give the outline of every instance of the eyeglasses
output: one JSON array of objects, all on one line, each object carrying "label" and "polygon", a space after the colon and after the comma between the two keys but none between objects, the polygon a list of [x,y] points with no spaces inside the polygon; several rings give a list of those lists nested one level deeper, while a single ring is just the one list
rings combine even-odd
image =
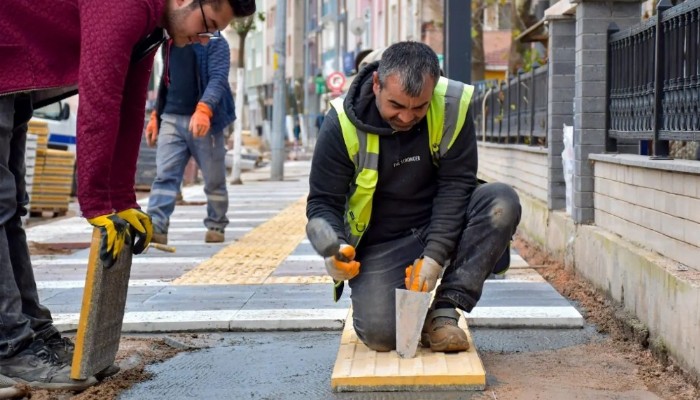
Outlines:
[{"label": "eyeglasses", "polygon": [[210,32],[208,25],[206,21],[206,17],[204,13],[203,6],[203,0],[198,1],[203,20],[205,28],[205,32],[197,33],[197,36],[203,38],[214,39],[218,39],[219,37],[219,31],[213,32],[215,33]]}]

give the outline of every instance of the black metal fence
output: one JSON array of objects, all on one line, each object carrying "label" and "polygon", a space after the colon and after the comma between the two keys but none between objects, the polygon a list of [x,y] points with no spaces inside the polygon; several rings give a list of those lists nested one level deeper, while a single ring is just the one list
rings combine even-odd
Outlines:
[{"label": "black metal fence", "polygon": [[536,66],[532,71],[520,74],[506,82],[475,85],[475,90],[470,107],[474,116],[478,140],[500,143],[518,143],[542,146],[547,146],[547,122],[548,64],[540,67]]},{"label": "black metal fence", "polygon": [[637,139],[643,141],[653,141],[653,147],[646,153],[658,158],[667,158],[669,154],[669,140],[700,141],[700,84],[698,54],[700,43],[700,0],[691,0],[674,7],[669,0],[661,0],[657,7],[657,15],[642,23],[622,31],[612,24],[608,31],[607,117],[606,122],[606,152],[616,152],[618,139]]}]

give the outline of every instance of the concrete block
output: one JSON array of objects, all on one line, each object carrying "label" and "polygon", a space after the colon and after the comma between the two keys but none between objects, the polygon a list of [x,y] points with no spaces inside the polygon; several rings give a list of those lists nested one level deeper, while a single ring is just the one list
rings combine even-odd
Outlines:
[{"label": "concrete block", "polygon": [[583,2],[578,5],[576,9],[576,19],[577,23],[584,23],[588,19],[595,19],[608,18],[612,19],[614,7],[612,2]]},{"label": "concrete block", "polygon": [[576,49],[575,59],[575,63],[577,66],[582,65],[605,65],[606,55],[607,51],[604,49],[597,50],[583,49]]},{"label": "concrete block", "polygon": [[563,101],[550,101],[548,105],[548,115],[558,115],[569,116],[573,117],[573,96]]},{"label": "concrete block", "polygon": [[552,76],[549,83],[550,83],[550,88],[554,89],[565,88],[570,88],[572,85],[573,78],[569,76]]},{"label": "concrete block", "polygon": [[550,65],[561,63],[575,63],[575,48],[555,47],[549,48],[549,61]]},{"label": "concrete block", "polygon": [[573,214],[573,218],[576,223],[581,224],[589,224],[594,223],[595,219],[595,212],[594,208],[588,208],[574,207]]},{"label": "concrete block", "polygon": [[574,191],[577,192],[593,192],[595,188],[594,179],[574,179]]},{"label": "concrete block", "polygon": [[572,126],[573,124],[573,117],[568,115],[552,115],[548,116],[548,126],[553,127],[555,127],[563,129],[563,125],[567,125]]},{"label": "concrete block", "polygon": [[586,139],[587,137],[591,137],[594,131],[597,135],[599,132],[602,139],[598,140],[598,136],[596,136],[596,140],[591,143],[589,139],[590,144],[604,143],[604,132],[606,115],[603,113],[590,112],[589,110],[582,110],[582,113],[578,114],[574,125],[575,129],[582,129],[582,140],[579,144],[587,144]]},{"label": "concrete block", "polygon": [[[606,85],[604,81],[596,82],[581,82],[577,76],[575,84],[575,98],[593,98],[589,101],[600,101],[605,102],[606,90]],[[586,112],[585,109],[580,111]],[[587,103],[583,103],[584,106]]]},{"label": "concrete block", "polygon": [[[570,76],[570,86],[566,88],[555,88],[557,89],[550,88],[548,91],[548,101],[554,103],[562,102],[566,102],[571,103],[574,99],[575,95],[574,86],[574,76]],[[574,109],[569,105],[568,109],[563,112],[565,114],[571,113]]]},{"label": "concrete block", "polygon": [[575,28],[575,32],[577,36],[583,34],[607,34],[608,27],[612,21],[610,18],[586,18],[578,22]]},{"label": "concrete block", "polygon": [[578,97],[573,100],[573,108],[576,110],[580,110],[580,112],[603,113],[607,112],[607,105],[605,99],[596,101],[591,101],[590,99],[582,97]]},{"label": "concrete block", "polygon": [[576,21],[573,19],[569,20],[551,20],[549,23],[549,29],[550,37],[563,36],[570,36],[576,34]]},{"label": "concrete block", "polygon": [[594,177],[593,171],[593,167],[590,162],[586,160],[582,161],[577,158],[574,163],[574,172],[575,176],[588,177]]},{"label": "concrete block", "polygon": [[605,81],[607,76],[607,67],[604,63],[599,65],[581,65],[576,67],[579,73],[579,77],[587,81]]},{"label": "concrete block", "polygon": [[[585,145],[576,145],[574,148],[574,155],[576,160],[587,161],[589,154],[596,154],[604,152],[604,145],[602,144],[598,145],[589,144]],[[584,133],[581,137],[582,142],[588,134]]]},{"label": "concrete block", "polygon": [[581,34],[576,36],[576,42],[575,46],[576,50],[598,50],[607,49],[607,40],[608,38],[606,33],[591,33],[589,34]]}]

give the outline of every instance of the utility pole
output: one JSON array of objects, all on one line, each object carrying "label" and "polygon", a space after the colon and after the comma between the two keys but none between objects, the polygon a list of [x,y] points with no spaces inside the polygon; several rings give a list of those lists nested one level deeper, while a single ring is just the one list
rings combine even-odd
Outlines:
[{"label": "utility pole", "polygon": [[303,98],[303,132],[306,132],[305,138],[303,138],[303,146],[310,149],[309,142],[309,133],[311,128],[310,124],[309,105],[309,81],[311,73],[310,70],[309,28],[310,18],[310,8],[309,1],[304,1],[304,23],[303,28],[304,36],[303,34],[304,42],[304,74],[302,82]]},{"label": "utility pole", "polygon": [[341,3],[340,0],[335,0],[336,9],[335,22],[335,49],[337,57],[336,58],[337,66],[336,71],[340,72],[343,70],[342,65],[342,58],[343,56],[341,50],[340,31],[341,33],[340,26],[340,19],[341,15],[340,10]]},{"label": "utility pole", "polygon": [[447,78],[471,84],[471,0],[466,1],[466,6],[464,0],[444,0],[444,31],[445,53],[444,61],[445,67],[445,74]]},{"label": "utility pole", "polygon": [[286,88],[285,78],[286,38],[286,20],[287,16],[286,7],[287,0],[277,0],[277,4],[275,16],[275,38],[273,67],[275,71],[273,101],[273,120],[271,144],[271,181],[282,181],[284,177],[285,141]]}]

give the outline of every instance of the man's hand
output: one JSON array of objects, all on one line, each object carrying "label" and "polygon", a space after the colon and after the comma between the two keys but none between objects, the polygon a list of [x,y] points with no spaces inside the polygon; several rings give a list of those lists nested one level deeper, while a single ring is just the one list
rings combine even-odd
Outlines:
[{"label": "man's hand", "polygon": [[147,248],[151,241],[153,232],[153,228],[151,218],[150,216],[139,209],[131,208],[117,213],[118,216],[129,223],[138,233],[136,234],[137,238],[132,249],[133,254],[140,254]]},{"label": "man's hand", "polygon": [[212,111],[207,104],[200,102],[196,105],[196,109],[190,120],[189,129],[192,132],[194,137],[204,137],[209,130],[210,126],[210,121],[213,115]]},{"label": "man's hand", "polygon": [[339,259],[335,256],[325,258],[325,264],[328,274],[336,281],[342,281],[351,279],[359,274],[360,262],[354,261],[355,253],[355,247],[343,243],[340,248],[339,253],[344,259]]},{"label": "man's hand", "polygon": [[[408,266],[405,271],[405,284],[407,289],[414,291],[430,292],[435,288],[437,280],[443,268],[433,259],[424,255],[424,258],[416,259],[413,264]],[[413,282],[411,284],[411,275],[414,268],[415,269]]]},{"label": "man's hand", "polygon": [[155,147],[158,135],[158,119],[156,110],[153,110],[150,117],[148,124],[146,126],[146,141],[149,147]]},{"label": "man's hand", "polygon": [[126,241],[129,237],[128,226],[130,225],[116,214],[108,214],[86,220],[92,225],[100,230],[101,234],[99,253],[100,259],[104,267],[108,268],[114,265],[120,252],[123,248]]}]

